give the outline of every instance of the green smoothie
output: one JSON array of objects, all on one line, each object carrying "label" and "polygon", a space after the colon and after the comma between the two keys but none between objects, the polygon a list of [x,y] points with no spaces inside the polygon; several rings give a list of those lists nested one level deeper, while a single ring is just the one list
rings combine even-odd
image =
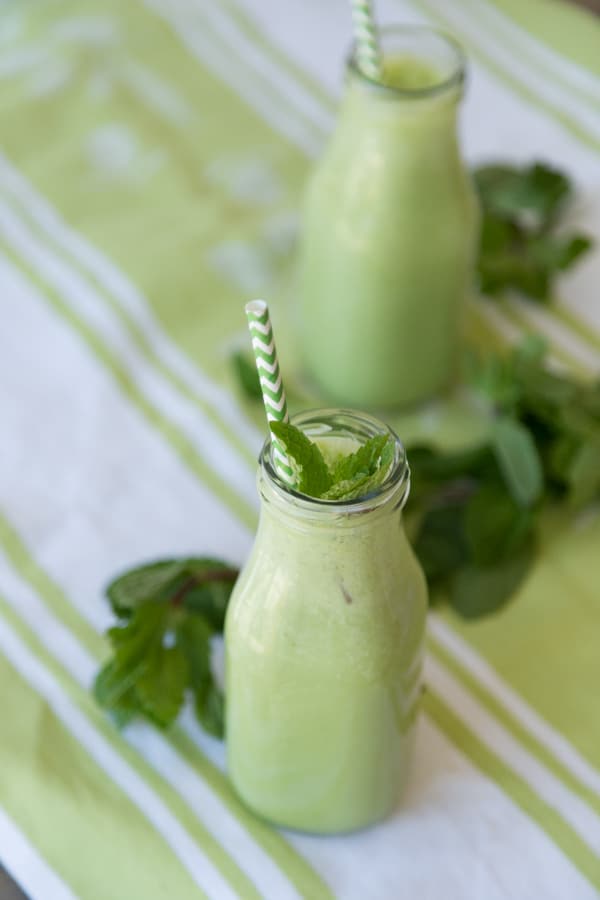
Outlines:
[{"label": "green smoothie", "polygon": [[[402,451],[395,471],[375,498],[336,505],[292,495],[281,486],[264,451],[258,480],[263,504],[256,542],[230,601],[226,624],[227,732],[229,774],[240,797],[256,812],[277,824],[313,832],[338,832],[362,827],[387,815],[396,804],[407,777],[417,707],[426,603],[424,578],[403,533],[400,512],[408,477]],[[321,433],[318,441],[326,458],[349,452],[373,433],[373,419],[344,414],[320,420],[331,425],[331,435]]]},{"label": "green smoothie", "polygon": [[309,181],[305,197],[299,264],[299,321],[305,364],[321,387],[335,400],[352,405],[405,405],[427,398],[449,383],[457,360],[463,309],[472,276],[478,220],[475,196],[461,159],[456,136],[456,118],[463,87],[463,63],[460,51],[444,38],[425,28],[384,29],[382,42],[384,53],[383,85],[374,84],[360,74],[352,61],[349,65],[346,90],[332,139]]}]

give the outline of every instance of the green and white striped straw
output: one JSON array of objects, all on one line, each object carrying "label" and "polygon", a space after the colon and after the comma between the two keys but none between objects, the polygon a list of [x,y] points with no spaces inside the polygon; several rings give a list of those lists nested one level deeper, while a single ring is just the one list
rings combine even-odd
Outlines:
[{"label": "green and white striped straw", "polygon": [[376,81],[381,81],[382,71],[381,57],[372,9],[370,0],[351,0],[351,5],[357,64],[361,72],[369,78]]},{"label": "green and white striped straw", "polygon": [[[261,387],[266,415],[268,421],[282,421],[286,423],[289,419],[286,398],[278,362],[274,339],[267,302],[257,299],[246,304],[245,309],[252,341],[252,345]],[[295,477],[288,458],[282,445],[276,438],[272,436],[273,461],[281,478],[292,486],[295,482]]]}]

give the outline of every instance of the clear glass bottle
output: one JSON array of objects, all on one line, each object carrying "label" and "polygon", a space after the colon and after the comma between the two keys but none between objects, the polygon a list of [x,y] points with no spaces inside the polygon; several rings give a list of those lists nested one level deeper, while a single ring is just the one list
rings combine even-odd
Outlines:
[{"label": "clear glass bottle", "polygon": [[[269,440],[260,457],[258,483],[262,504],[255,544],[232,595],[226,619],[226,726],[229,774],[236,791],[252,810],[280,825],[318,833],[340,832],[362,827],[387,815],[394,808],[407,777],[417,706],[427,600],[424,577],[403,531],[401,512],[409,490],[409,471],[402,445],[395,435],[396,458],[380,489],[363,499],[341,502],[321,501],[294,492],[279,478],[271,460]],[[340,410],[322,410],[301,414],[292,420],[327,452],[351,451],[375,434],[394,433],[371,416]]]},{"label": "clear glass bottle", "polygon": [[452,377],[458,350],[463,308],[472,278],[478,227],[478,211],[474,192],[460,154],[456,130],[457,114],[464,87],[465,61],[461,49],[447,35],[422,26],[383,28],[381,36],[385,84],[373,82],[360,72],[353,55],[348,61],[345,93],[331,140],[309,179],[305,198],[299,264],[299,321],[303,354],[309,372],[333,400],[354,406],[404,405],[423,400],[443,388]]}]

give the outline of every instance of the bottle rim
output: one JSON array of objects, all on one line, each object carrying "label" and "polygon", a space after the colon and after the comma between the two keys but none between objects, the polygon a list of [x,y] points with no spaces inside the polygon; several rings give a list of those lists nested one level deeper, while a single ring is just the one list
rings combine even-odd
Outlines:
[{"label": "bottle rim", "polygon": [[454,88],[461,88],[466,80],[467,59],[462,47],[454,37],[444,30],[422,25],[393,25],[380,28],[378,33],[383,37],[397,35],[405,37],[412,36],[416,37],[431,36],[439,39],[451,52],[454,59],[454,64],[448,73],[437,82],[430,86],[418,88],[403,88],[382,83],[365,74],[359,67],[357,59],[356,44],[353,44],[346,60],[346,68],[351,75],[370,89],[389,99],[425,99],[445,93]]},{"label": "bottle rim", "polygon": [[287,483],[279,474],[272,457],[272,442],[270,436],[266,439],[259,457],[259,470],[265,477],[280,500],[306,512],[334,516],[363,513],[387,504],[394,496],[400,509],[406,502],[410,489],[410,471],[404,446],[395,431],[380,420],[368,414],[341,408],[324,408],[304,411],[293,416],[289,421],[310,436],[354,437],[364,442],[373,436],[384,435],[393,437],[395,448],[394,459],[386,476],[378,487],[364,496],[346,500],[330,500],[312,497],[298,491]]}]

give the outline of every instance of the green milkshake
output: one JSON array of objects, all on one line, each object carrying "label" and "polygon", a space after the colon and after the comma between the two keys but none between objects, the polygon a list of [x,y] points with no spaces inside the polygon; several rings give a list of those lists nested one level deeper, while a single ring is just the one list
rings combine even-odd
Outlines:
[{"label": "green milkshake", "polygon": [[452,376],[459,346],[462,312],[472,276],[478,220],[475,196],[462,162],[456,136],[456,119],[464,81],[464,61],[461,51],[450,39],[428,28],[411,27],[382,30],[383,71],[381,84],[369,80],[359,71],[353,58],[348,65],[346,89],[333,137],[307,184],[299,262],[299,320],[304,358],[309,371],[332,398],[353,405],[407,405],[426,398],[443,388]]},{"label": "green milkshake", "polygon": [[[279,477],[271,461],[269,441],[261,454],[258,482],[263,507],[254,547],[232,595],[225,623],[228,771],[236,791],[252,810],[280,825],[322,834],[357,829],[386,816],[395,806],[407,778],[417,709],[426,606],[425,580],[402,530],[401,509],[408,492],[409,474],[402,446],[396,438],[395,458],[384,481],[372,496],[341,502],[322,501],[294,493]],[[292,421],[319,444],[326,459],[348,452],[375,435],[390,432],[381,422],[361,414],[332,410],[301,414]]]}]

